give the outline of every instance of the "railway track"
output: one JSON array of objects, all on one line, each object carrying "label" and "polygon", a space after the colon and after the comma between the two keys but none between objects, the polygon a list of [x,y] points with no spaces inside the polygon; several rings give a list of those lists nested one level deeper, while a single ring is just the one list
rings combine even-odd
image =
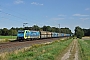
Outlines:
[{"label": "railway track", "polygon": [[45,39],[37,40],[30,41],[18,42],[19,41],[14,42],[2,43],[0,45],[0,53],[9,52],[10,52],[21,49],[25,47],[28,47],[34,44],[39,44],[49,42],[59,39],[60,38],[53,38],[49,39]]}]

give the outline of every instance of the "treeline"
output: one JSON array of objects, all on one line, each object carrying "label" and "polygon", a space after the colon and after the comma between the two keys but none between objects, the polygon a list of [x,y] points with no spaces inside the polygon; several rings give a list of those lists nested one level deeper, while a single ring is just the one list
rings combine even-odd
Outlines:
[{"label": "treeline", "polygon": [[90,28],[88,29],[83,29],[85,37],[86,36],[90,36]]},{"label": "treeline", "polygon": [[36,25],[34,25],[31,27],[19,28],[15,28],[13,27],[10,29],[5,28],[1,29],[0,30],[0,35],[5,36],[13,36],[11,35],[16,36],[17,35],[17,31],[20,30],[28,30],[41,31],[47,31],[52,32],[63,33],[72,34],[71,30],[70,29],[65,27],[66,28],[59,28],[47,26],[40,27]]}]

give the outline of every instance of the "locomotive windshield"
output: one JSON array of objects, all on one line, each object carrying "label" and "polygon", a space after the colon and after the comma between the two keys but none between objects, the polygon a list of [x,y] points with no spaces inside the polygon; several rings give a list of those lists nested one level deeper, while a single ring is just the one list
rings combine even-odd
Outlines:
[{"label": "locomotive windshield", "polygon": [[20,34],[21,33],[25,33],[23,32],[17,32]]},{"label": "locomotive windshield", "polygon": [[19,29],[18,34],[23,34],[25,32],[21,30],[20,31]]}]

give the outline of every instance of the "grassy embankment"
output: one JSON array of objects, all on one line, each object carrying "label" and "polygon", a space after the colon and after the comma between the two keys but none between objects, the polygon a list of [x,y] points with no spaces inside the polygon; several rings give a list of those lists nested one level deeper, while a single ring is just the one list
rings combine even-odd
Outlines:
[{"label": "grassy embankment", "polygon": [[55,60],[56,57],[69,45],[73,39],[69,39],[69,40],[60,41],[60,40],[55,41],[51,43],[41,44],[36,44],[32,46],[32,47],[28,49],[24,49],[24,51],[22,50],[18,52],[10,53],[12,54],[6,54],[8,55],[3,57],[5,57],[4,60],[6,59],[7,60]]},{"label": "grassy embankment", "polygon": [[90,40],[78,40],[80,45],[80,50],[81,52],[80,53],[82,60],[90,60]]},{"label": "grassy embankment", "polygon": [[0,36],[0,42],[7,42],[17,38],[17,36]]},{"label": "grassy embankment", "polygon": [[0,36],[0,39],[16,39],[17,36]]}]

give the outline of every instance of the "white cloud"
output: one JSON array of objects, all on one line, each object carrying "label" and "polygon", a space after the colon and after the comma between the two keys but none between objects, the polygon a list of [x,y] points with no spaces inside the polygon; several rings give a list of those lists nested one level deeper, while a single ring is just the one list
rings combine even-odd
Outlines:
[{"label": "white cloud", "polygon": [[86,8],[85,10],[90,10],[90,8]]},{"label": "white cloud", "polygon": [[63,17],[67,15],[63,15],[61,14],[57,16],[63,16]]},{"label": "white cloud", "polygon": [[17,4],[21,4],[25,2],[21,0],[17,0],[13,3]]},{"label": "white cloud", "polygon": [[79,16],[77,17],[82,16],[88,16],[90,15],[86,15],[78,14],[73,14],[73,16]]},{"label": "white cloud", "polygon": [[44,5],[36,2],[33,2],[30,4],[37,5],[42,5],[40,6]]},{"label": "white cloud", "polygon": [[62,20],[66,18],[64,18],[52,18],[52,20]]},{"label": "white cloud", "polygon": [[89,20],[90,18],[79,18],[82,20]]}]

